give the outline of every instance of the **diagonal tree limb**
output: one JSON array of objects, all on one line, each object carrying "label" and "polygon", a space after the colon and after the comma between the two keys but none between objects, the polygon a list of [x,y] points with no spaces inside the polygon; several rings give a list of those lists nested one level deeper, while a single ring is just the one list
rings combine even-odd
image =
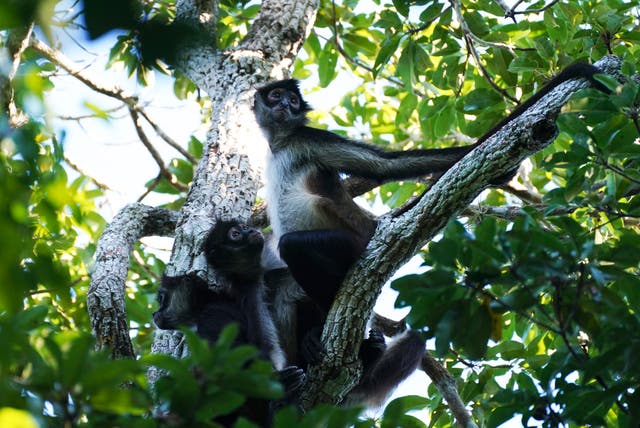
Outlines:
[{"label": "diagonal tree limb", "polygon": [[[302,399],[307,408],[319,402],[343,397],[354,384],[361,369],[357,357],[367,321],[383,284],[390,278],[392,274],[445,226],[448,221],[464,209],[491,181],[512,171],[527,157],[552,143],[557,134],[555,120],[562,107],[574,93],[589,85],[584,79],[574,79],[560,85],[520,116],[505,126],[455,165],[440,178],[412,209],[397,218],[387,215],[380,217],[376,231],[362,259],[354,266],[345,280],[325,323],[323,334],[326,351],[322,363],[309,371],[309,388],[305,390]],[[618,75],[621,62],[617,57],[608,56],[594,64],[607,74]]]}]

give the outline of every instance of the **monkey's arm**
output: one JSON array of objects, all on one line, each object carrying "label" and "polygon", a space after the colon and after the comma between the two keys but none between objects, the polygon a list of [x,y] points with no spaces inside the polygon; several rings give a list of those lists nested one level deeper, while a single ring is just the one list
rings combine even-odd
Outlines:
[{"label": "monkey's arm", "polygon": [[[373,353],[377,357],[372,361],[363,360],[364,365],[362,377],[359,383],[350,393],[346,399],[348,403],[365,401],[374,406],[380,406],[389,395],[398,385],[402,381],[415,371],[423,357],[425,350],[425,343],[418,332],[410,330],[398,339],[386,349],[380,342],[384,343],[384,339],[380,332],[371,331],[369,347],[381,347]],[[363,346],[368,345],[365,340]]]},{"label": "monkey's arm", "polygon": [[414,178],[433,173],[445,171],[472,150],[475,146],[469,146],[438,149],[427,149],[403,151],[385,151],[371,144],[349,140],[331,132],[310,128],[303,128],[301,132],[301,140],[305,141],[306,149],[318,163],[332,169],[360,177],[382,180]]}]

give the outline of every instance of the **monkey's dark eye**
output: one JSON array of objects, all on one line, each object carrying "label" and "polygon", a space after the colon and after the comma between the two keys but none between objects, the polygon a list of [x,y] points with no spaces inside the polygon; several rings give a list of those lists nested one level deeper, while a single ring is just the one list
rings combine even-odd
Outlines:
[{"label": "monkey's dark eye", "polygon": [[298,96],[294,94],[291,94],[290,99],[290,103],[293,108],[298,109],[299,109],[300,105],[300,100]]},{"label": "monkey's dark eye", "polygon": [[241,230],[237,227],[234,227],[230,229],[228,233],[228,236],[230,240],[235,241],[240,240],[242,236],[242,234]]},{"label": "monkey's dark eye", "polygon": [[282,94],[280,89],[275,89],[271,91],[270,91],[268,95],[268,100],[271,102],[278,102],[281,98]]},{"label": "monkey's dark eye", "polygon": [[162,290],[158,292],[157,296],[157,300],[159,304],[160,307],[164,307],[164,301],[165,303],[166,293]]}]

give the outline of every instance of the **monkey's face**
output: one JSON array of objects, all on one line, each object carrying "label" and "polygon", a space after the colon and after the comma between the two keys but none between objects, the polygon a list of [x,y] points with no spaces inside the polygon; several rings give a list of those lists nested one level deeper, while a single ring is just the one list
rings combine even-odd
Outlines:
[{"label": "monkey's face", "polygon": [[264,244],[264,239],[262,233],[256,229],[244,224],[240,223],[229,228],[226,239],[229,246],[234,247],[245,248],[243,247],[253,248],[259,252],[261,251]]},{"label": "monkey's face", "polygon": [[264,240],[262,233],[256,229],[243,224],[238,224],[229,228],[223,243],[216,252],[216,256],[213,265],[223,273],[240,274],[244,272],[260,269],[260,263]]},{"label": "monkey's face", "polygon": [[257,282],[262,274],[261,259],[264,240],[262,233],[258,230],[236,221],[218,221],[207,238],[205,249],[207,260],[218,272],[232,281],[251,282]]},{"label": "monkey's face", "polygon": [[306,124],[306,112],[310,110],[309,106],[303,99],[299,90],[297,81],[291,79],[275,82],[257,90],[255,98],[255,109],[256,117],[260,126],[273,129],[277,128],[283,129],[295,128]]},{"label": "monkey's face", "polygon": [[[203,298],[198,297],[206,291],[206,284],[203,285],[187,276],[171,277],[163,276],[162,283],[157,295],[157,299],[159,306],[158,310],[153,313],[153,320],[157,327],[161,329],[175,329],[181,326],[189,326],[194,324],[197,315],[201,306]],[[205,289],[201,290],[204,285]]]},{"label": "monkey's face", "polygon": [[283,122],[300,113],[301,100],[298,94],[287,89],[283,88],[274,88],[267,93],[266,97],[267,105],[272,109],[272,117],[277,121]]}]

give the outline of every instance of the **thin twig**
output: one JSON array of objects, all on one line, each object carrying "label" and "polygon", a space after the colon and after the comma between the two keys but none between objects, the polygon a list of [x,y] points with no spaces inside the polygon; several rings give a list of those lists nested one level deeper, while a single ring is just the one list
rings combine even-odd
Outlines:
[{"label": "thin twig", "polygon": [[168,169],[159,153],[153,145],[142,128],[142,124],[140,120],[140,117],[135,109],[130,107],[129,110],[134,126],[140,140],[154,159],[160,170],[160,175],[168,180],[172,186],[181,191],[187,191],[188,187],[178,181],[174,174],[171,173]]},{"label": "thin twig", "polygon": [[99,181],[95,178],[83,171],[77,164],[72,161],[65,155],[64,158],[65,162],[73,169],[82,175],[88,177],[90,181],[94,183],[97,187],[103,190],[111,190],[109,186],[106,184]]},{"label": "thin twig", "polygon": [[154,130],[156,134],[193,164],[197,164],[198,159],[190,153],[174,140],[163,131],[155,121],[151,119],[147,113],[139,106],[134,107],[139,114],[145,119]]},{"label": "thin twig", "polygon": [[517,99],[509,94],[494,81],[482,63],[480,56],[477,51],[473,42],[472,33],[466,22],[462,13],[460,1],[456,0],[451,0],[451,3],[455,12],[462,29],[464,38],[469,52],[472,56],[478,68],[489,84],[504,97],[517,104],[519,103]]},{"label": "thin twig", "polygon": [[517,314],[537,325],[557,334],[561,334],[561,331],[557,328],[538,319],[531,315],[530,315],[523,311],[515,309],[511,306],[503,301],[499,298],[488,291],[482,286],[476,284],[470,283],[463,284],[468,287],[481,293],[492,301],[497,303],[501,306],[508,310]]},{"label": "thin twig", "polygon": [[30,46],[38,52],[79,80],[87,86],[95,91],[125,103],[128,107],[143,116],[146,121],[151,125],[156,133],[168,144],[191,162],[195,164],[197,161],[191,154],[171,138],[159,127],[155,121],[151,119],[140,104],[137,96],[130,93],[115,85],[111,86],[100,83],[94,80],[81,68],[76,65],[68,58],[60,52],[51,48],[43,42],[34,37],[30,38]]},{"label": "thin twig", "polygon": [[516,3],[513,8],[511,8],[512,13],[513,15],[534,14],[541,13],[547,10],[552,7],[557,3],[560,1],[558,0],[552,0],[550,3],[541,8],[535,9],[528,9],[521,11],[516,11],[515,9],[521,2]]}]

